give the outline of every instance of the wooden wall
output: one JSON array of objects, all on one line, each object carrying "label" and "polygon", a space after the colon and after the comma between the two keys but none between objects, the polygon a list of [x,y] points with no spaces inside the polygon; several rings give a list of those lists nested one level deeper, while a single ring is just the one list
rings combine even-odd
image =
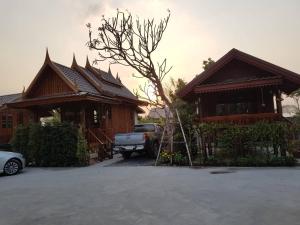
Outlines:
[{"label": "wooden wall", "polygon": [[[133,131],[135,120],[134,122],[135,107],[128,105],[106,105],[105,107],[111,107],[111,115],[105,115],[105,119],[100,118],[101,120],[99,128],[105,130],[105,133],[112,139],[116,133],[124,133]],[[21,112],[23,115],[23,122],[25,125],[29,123],[30,119],[35,119],[33,118],[42,115],[40,111],[36,109],[32,112],[27,110],[7,109],[4,110],[0,111],[0,143],[8,143],[12,137],[15,129],[20,123],[19,118]],[[13,119],[13,123],[12,128],[2,128],[1,120],[2,116],[7,114],[12,115]],[[87,106],[86,111],[86,126],[89,128],[93,128],[92,122],[93,118],[92,109],[95,108],[91,106]],[[76,108],[71,111],[78,112]]]},{"label": "wooden wall", "polygon": [[32,97],[49,96],[62,93],[69,93],[72,91],[70,87],[49,67],[46,67],[43,76],[40,77],[38,81],[30,92],[28,97]]},{"label": "wooden wall", "polygon": [[[122,104],[124,105],[111,104],[113,105],[105,104],[97,104],[93,105],[85,105],[85,127],[94,130],[95,132],[98,128],[106,132],[104,133],[112,139],[116,133],[121,133],[132,132],[134,127],[135,121],[135,107],[128,105]],[[93,118],[94,118],[93,111],[98,109],[99,115],[99,123],[95,125]]]},{"label": "wooden wall", "polygon": [[[221,104],[245,102],[252,103],[254,104],[253,113],[274,113],[274,109],[273,96],[270,88],[264,88],[263,91],[263,95],[262,94],[260,89],[254,89],[238,90],[226,92],[214,93],[205,94],[201,95],[201,99],[202,115],[204,117],[212,116],[216,116],[216,105]],[[263,97],[265,106],[262,106],[262,95]]]},{"label": "wooden wall", "polygon": [[133,107],[125,105],[112,105],[112,113],[111,126],[114,134],[117,133],[131,132],[133,131],[134,123],[134,114],[135,110]]},{"label": "wooden wall", "polygon": [[244,62],[237,60],[233,60],[233,61],[229,63],[204,82],[204,84],[209,84],[225,82],[239,82],[245,80],[266,77],[275,76],[269,72],[267,72],[256,67],[250,65]]},{"label": "wooden wall", "polygon": [[[30,112],[26,110],[7,109],[4,109],[0,111],[0,143],[9,143],[17,126],[21,124],[21,123],[26,124],[28,124],[30,119]],[[10,128],[2,128],[2,116],[6,116],[7,115],[11,115],[12,117],[12,127]]]}]

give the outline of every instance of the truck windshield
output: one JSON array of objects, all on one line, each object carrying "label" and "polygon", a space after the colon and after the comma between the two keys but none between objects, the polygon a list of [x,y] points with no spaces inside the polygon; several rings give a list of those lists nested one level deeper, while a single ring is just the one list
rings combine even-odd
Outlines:
[{"label": "truck windshield", "polygon": [[154,132],[155,130],[155,126],[151,124],[144,124],[142,125],[135,125],[134,132]]}]

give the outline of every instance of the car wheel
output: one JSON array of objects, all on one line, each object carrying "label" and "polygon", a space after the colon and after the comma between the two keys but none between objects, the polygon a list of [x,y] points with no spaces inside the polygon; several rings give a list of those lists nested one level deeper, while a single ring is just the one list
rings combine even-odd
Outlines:
[{"label": "car wheel", "polygon": [[132,153],[130,152],[124,152],[123,154],[122,152],[122,157],[125,159],[129,159],[130,158]]},{"label": "car wheel", "polygon": [[21,167],[20,163],[16,160],[12,159],[7,162],[6,163],[4,167],[4,172],[5,174],[11,176],[9,175],[14,175],[18,173],[20,171]]}]

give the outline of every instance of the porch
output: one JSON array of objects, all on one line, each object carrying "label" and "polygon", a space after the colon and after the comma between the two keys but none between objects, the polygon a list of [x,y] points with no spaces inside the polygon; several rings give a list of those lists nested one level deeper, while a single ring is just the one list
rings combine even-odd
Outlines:
[{"label": "porch", "polygon": [[24,100],[13,104],[10,106],[17,108],[25,108],[31,112],[30,121],[35,122],[46,123],[50,121],[65,122],[69,122],[81,129],[87,141],[91,162],[96,161],[101,161],[107,158],[112,158],[112,145],[114,134],[118,132],[128,132],[133,129],[136,106],[129,104],[121,104],[115,101],[111,101],[107,98],[103,99],[99,97],[92,99],[88,98],[84,99],[82,95],[78,100],[76,95],[72,98],[63,97],[59,98],[57,95],[54,102],[53,97],[48,100],[45,98],[38,100],[39,99]]},{"label": "porch", "polygon": [[276,113],[258,113],[254,114],[238,114],[234,115],[216,116],[212,116],[204,117],[199,120],[202,122],[209,122],[218,123],[222,122],[240,124],[247,124],[254,123],[260,121],[276,121],[282,119],[282,117],[280,114]]},{"label": "porch", "polygon": [[274,86],[264,86],[266,87],[261,87],[242,89],[221,91],[215,90],[215,92],[202,93],[198,93],[198,98],[196,102],[196,109],[199,121],[204,122],[213,122],[217,123],[224,122],[228,123],[245,124],[254,123],[260,121],[274,121],[282,119],[281,92]]}]

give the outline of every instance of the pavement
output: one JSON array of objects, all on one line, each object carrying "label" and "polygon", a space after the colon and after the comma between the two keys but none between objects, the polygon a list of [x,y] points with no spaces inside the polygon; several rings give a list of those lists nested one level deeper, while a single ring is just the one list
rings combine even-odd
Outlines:
[{"label": "pavement", "polygon": [[127,161],[117,158],[83,168],[27,168],[19,175],[10,177],[0,176],[0,225],[65,225],[93,225],[98,224],[109,225],[163,225],[167,224],[178,225],[200,224],[221,225],[296,225],[300,224],[300,168],[204,168],[152,167],[153,161],[139,157]]}]

